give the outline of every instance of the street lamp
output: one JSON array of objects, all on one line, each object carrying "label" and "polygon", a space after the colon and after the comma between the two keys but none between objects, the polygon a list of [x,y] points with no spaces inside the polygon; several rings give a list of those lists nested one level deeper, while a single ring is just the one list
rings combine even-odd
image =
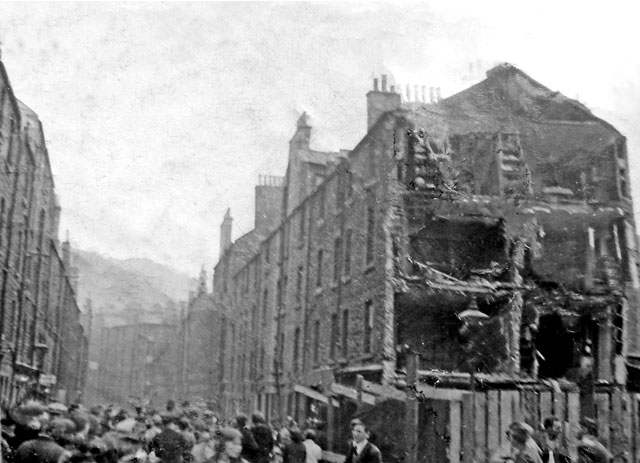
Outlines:
[{"label": "street lamp", "polygon": [[[467,309],[457,314],[458,319],[464,323],[460,330],[461,334],[466,334],[466,333],[470,327],[482,327],[483,323],[491,317],[479,310],[475,299],[472,299]],[[467,356],[466,361],[470,374],[470,391],[475,394],[475,366],[473,362],[472,353],[469,352],[467,347]]]}]

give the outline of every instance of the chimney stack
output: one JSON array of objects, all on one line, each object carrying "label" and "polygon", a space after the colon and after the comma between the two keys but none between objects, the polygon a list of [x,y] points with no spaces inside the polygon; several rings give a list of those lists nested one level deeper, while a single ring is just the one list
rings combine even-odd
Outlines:
[{"label": "chimney stack", "polygon": [[419,94],[419,87],[418,85],[414,85],[414,99],[416,102],[420,101]]},{"label": "chimney stack", "polygon": [[440,87],[437,87],[436,90],[436,97],[438,103],[441,99],[441,94]]},{"label": "chimney stack", "polygon": [[409,84],[406,84],[406,101],[409,102],[411,101],[410,86]]},{"label": "chimney stack", "polygon": [[422,97],[422,101],[425,103],[427,103],[426,92],[426,86],[422,86],[421,89]]},{"label": "chimney stack", "polygon": [[395,92],[394,86],[391,86],[391,91],[387,92],[387,75],[381,75],[381,92],[377,91],[376,84],[374,79],[374,90],[367,93],[367,130],[370,130],[384,113],[395,110],[401,107],[401,95]]},{"label": "chimney stack", "polygon": [[220,229],[220,251],[219,258],[221,258],[226,250],[231,246],[232,224],[233,219],[230,214],[230,209],[227,209],[222,223]]},{"label": "chimney stack", "polygon": [[435,103],[435,91],[434,87],[430,87],[429,92],[430,90],[430,103]]},{"label": "chimney stack", "polygon": [[374,78],[374,89],[372,89],[376,92],[380,91],[379,90],[378,83],[378,79],[376,78]]},{"label": "chimney stack", "polygon": [[390,87],[390,91],[391,93],[395,93],[395,89],[394,85],[391,85]]}]

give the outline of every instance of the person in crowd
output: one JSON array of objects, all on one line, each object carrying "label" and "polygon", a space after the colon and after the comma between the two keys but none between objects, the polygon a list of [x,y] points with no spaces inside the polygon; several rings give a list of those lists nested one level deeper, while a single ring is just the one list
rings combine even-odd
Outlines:
[{"label": "person in crowd", "polygon": [[551,416],[545,419],[543,423],[543,431],[535,436],[536,443],[540,449],[543,463],[571,463],[571,458],[568,451],[564,445],[562,431],[562,424],[559,418]]},{"label": "person in crowd", "polygon": [[319,463],[322,458],[322,450],[320,446],[316,443],[316,435],[315,431],[311,429],[307,429],[304,434],[305,440],[303,441],[306,451],[306,463]]},{"label": "person in crowd", "polygon": [[296,430],[291,430],[290,433],[290,442],[283,449],[283,463],[306,463],[306,448],[302,441],[303,441],[302,434]]},{"label": "person in crowd", "polygon": [[517,463],[542,463],[539,448],[533,439],[534,429],[524,422],[514,422],[508,427],[507,436],[515,453],[509,456],[502,461]]},{"label": "person in crowd", "polygon": [[610,463],[613,458],[612,454],[609,451],[598,439],[597,423],[593,420],[589,418],[585,418],[580,425],[580,430],[578,434],[579,441],[577,447],[579,463]]},{"label": "person in crowd", "polygon": [[254,463],[258,450],[258,445],[251,430],[249,429],[247,416],[243,414],[238,414],[235,418],[234,423],[234,427],[240,431],[242,435],[242,452],[241,456],[250,463]]},{"label": "person in crowd", "polygon": [[241,458],[242,446],[242,434],[236,429],[228,427],[220,429],[217,433],[217,441],[215,449],[215,458],[217,463],[246,463],[246,460]]},{"label": "person in crowd", "polygon": [[216,442],[210,432],[206,431],[199,431],[198,436],[198,442],[193,447],[191,451],[192,459],[192,463],[206,463],[212,460],[215,455],[215,448]]},{"label": "person in crowd", "polygon": [[167,414],[162,417],[164,428],[161,433],[154,437],[151,443],[150,448],[155,457],[159,458],[162,463],[188,463],[191,458],[190,447],[185,437],[181,434],[174,415]]},{"label": "person in crowd", "polygon": [[368,440],[369,432],[365,424],[359,420],[352,420],[351,425],[351,446],[346,457],[345,463],[382,463],[382,458],[380,450]]},{"label": "person in crowd", "polygon": [[257,446],[254,463],[269,463],[270,456],[274,447],[275,442],[273,436],[272,431],[266,423],[264,415],[261,412],[257,411],[252,414],[252,422],[253,426],[251,430]]}]

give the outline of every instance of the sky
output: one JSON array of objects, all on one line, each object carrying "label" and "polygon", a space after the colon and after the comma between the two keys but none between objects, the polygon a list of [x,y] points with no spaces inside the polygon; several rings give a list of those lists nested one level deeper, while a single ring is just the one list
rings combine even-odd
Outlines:
[{"label": "sky", "polygon": [[298,117],[306,110],[313,128],[312,147],[321,150],[353,149],[366,130],[366,96],[374,78],[386,73],[393,84],[440,86],[444,97],[462,88],[472,62],[483,71],[495,63],[510,62],[546,86],[578,100],[627,135],[636,212],[640,205],[640,56],[634,51],[640,39],[633,2],[557,2],[449,1],[445,2],[201,3],[88,3],[0,3],[0,49],[15,95],[37,113],[42,121],[62,212],[60,235],[68,230],[73,246],[117,258],[145,257],[196,277],[203,264],[210,272],[218,258],[220,224],[227,208],[232,208],[234,239],[253,229],[254,187],[260,175],[284,175],[289,145]]}]

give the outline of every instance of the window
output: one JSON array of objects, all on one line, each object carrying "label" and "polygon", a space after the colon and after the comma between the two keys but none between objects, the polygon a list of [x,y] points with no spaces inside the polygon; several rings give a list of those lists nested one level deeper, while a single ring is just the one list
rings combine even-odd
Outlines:
[{"label": "window", "polygon": [[340,237],[335,239],[334,250],[334,273],[333,278],[336,283],[339,279],[340,275],[340,266],[342,254],[342,241]]},{"label": "window", "polygon": [[342,350],[342,357],[346,359],[348,356],[348,341],[349,319],[349,311],[344,309],[343,313],[342,328],[342,340],[341,344]]},{"label": "window", "polygon": [[319,356],[320,334],[320,320],[316,320],[314,323],[314,352],[313,359],[316,364],[319,360]]},{"label": "window", "polygon": [[330,353],[330,357],[335,360],[336,354],[336,350],[338,339],[339,332],[338,318],[338,314],[331,314],[331,330]]},{"label": "window", "polygon": [[317,256],[317,277],[316,286],[321,288],[322,284],[322,274],[323,254],[323,250],[319,250]]},{"label": "window", "polygon": [[296,301],[298,304],[301,302],[303,275],[303,267],[299,266],[297,270],[297,274],[296,293]]},{"label": "window", "polygon": [[271,250],[270,241],[267,241],[265,247],[265,259],[266,263],[270,263],[270,258]]},{"label": "window", "polygon": [[373,323],[373,318],[372,301],[370,300],[365,302],[364,319],[364,329],[363,350],[366,354],[371,352],[372,339]]},{"label": "window", "polygon": [[345,254],[344,273],[346,276],[350,275],[351,269],[351,257],[352,235],[352,230],[348,229],[346,233],[345,244]]},{"label": "window", "polygon": [[263,326],[266,326],[267,321],[268,303],[268,291],[269,290],[265,289],[263,295],[263,314],[262,312],[263,317],[262,318]]},{"label": "window", "polygon": [[325,213],[325,186],[321,186],[319,191],[319,195],[318,199],[319,203],[318,207],[319,211],[319,218],[323,220]]},{"label": "window", "polygon": [[351,198],[353,194],[353,173],[349,170],[347,170],[346,173],[346,181],[345,179],[346,184],[345,186],[346,192],[346,196],[347,200]]},{"label": "window", "polygon": [[300,243],[298,244],[302,245],[304,238],[305,232],[305,228],[306,210],[304,206],[301,207],[299,218],[299,223],[298,238]]},{"label": "window", "polygon": [[340,170],[336,179],[337,180],[336,191],[336,208],[339,209],[344,205],[345,199],[345,174]]},{"label": "window", "polygon": [[300,329],[299,327],[295,329],[294,338],[294,342],[293,365],[293,371],[297,373],[299,370],[299,361],[300,339]]},{"label": "window", "polygon": [[369,204],[367,207],[366,220],[367,220],[366,227],[366,246],[365,253],[366,263],[370,265],[373,261],[374,253],[374,244],[375,222],[375,212],[373,204]]}]

